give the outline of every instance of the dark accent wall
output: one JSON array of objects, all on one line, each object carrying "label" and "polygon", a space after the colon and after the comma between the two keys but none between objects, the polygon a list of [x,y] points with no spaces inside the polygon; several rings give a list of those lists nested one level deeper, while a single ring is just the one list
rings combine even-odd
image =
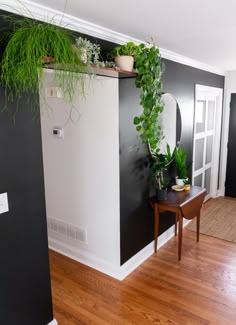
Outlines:
[{"label": "dark accent wall", "polygon": [[[27,95],[22,97],[20,102],[8,103],[7,110],[2,111],[5,104],[5,89],[0,87],[0,193],[8,192],[9,212],[0,215],[0,325],[48,325],[53,319],[49,263],[44,184],[42,153],[41,130],[39,116],[35,119]],[[1,29],[0,36],[8,29],[8,24],[0,17],[0,24]],[[0,58],[4,49],[3,42],[0,42]]]},{"label": "dark accent wall", "polygon": [[[155,194],[150,187],[150,183],[148,177],[148,168],[145,168],[145,158],[147,155],[147,150],[145,146],[141,145],[137,137],[137,133],[133,124],[133,117],[140,112],[139,99],[139,91],[135,88],[135,79],[128,79],[124,80],[120,80],[119,86],[120,102],[120,185],[120,208],[121,214],[120,218],[121,246],[121,265],[147,245],[153,240],[153,214],[152,210],[148,204],[148,196]],[[195,84],[224,88],[224,77],[211,73],[177,63],[169,60],[163,60],[165,63],[165,72],[163,78],[163,91],[173,94],[177,100],[180,108],[182,121],[182,129],[181,144],[184,149],[188,151],[188,158],[191,163],[192,157],[193,129],[194,106]],[[160,220],[159,235],[165,231],[174,224],[174,219],[172,214],[162,214]]]},{"label": "dark accent wall", "polygon": [[[44,182],[42,158],[41,132],[39,122],[33,122],[33,116],[25,96],[19,103],[18,111],[14,123],[12,115],[16,108],[16,104],[8,105],[8,111],[0,112],[0,193],[8,192],[9,212],[0,215],[0,324],[15,325],[46,325],[53,320],[49,266],[44,189]],[[0,88],[0,108],[4,105],[4,89]]]}]

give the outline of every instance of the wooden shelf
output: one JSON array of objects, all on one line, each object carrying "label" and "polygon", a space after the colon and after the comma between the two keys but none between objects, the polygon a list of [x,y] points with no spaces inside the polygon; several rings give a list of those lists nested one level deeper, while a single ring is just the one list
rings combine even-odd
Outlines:
[{"label": "wooden shelf", "polygon": [[[92,65],[91,67],[93,73],[99,76],[103,76],[108,77],[123,79],[128,78],[134,78],[138,75],[137,74],[136,72],[131,72],[122,70],[118,70],[113,68],[104,67],[100,67]],[[45,68],[48,69],[53,69],[64,70],[63,65],[45,64]]]},{"label": "wooden shelf", "polygon": [[138,75],[137,74],[136,72],[131,72],[122,70],[118,70],[113,68],[103,67],[92,66],[92,68],[95,74],[97,75],[110,77],[123,79],[126,78],[134,78]]}]

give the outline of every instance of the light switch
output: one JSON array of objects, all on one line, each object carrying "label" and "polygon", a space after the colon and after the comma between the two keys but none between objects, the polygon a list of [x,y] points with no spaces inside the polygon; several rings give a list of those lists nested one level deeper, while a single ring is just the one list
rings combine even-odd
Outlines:
[{"label": "light switch", "polygon": [[63,97],[62,93],[61,88],[57,87],[47,87],[49,88],[45,88],[46,99],[47,98],[61,98]]},{"label": "light switch", "polygon": [[54,127],[52,131],[53,136],[59,138],[64,138],[64,132],[63,128],[55,127]]},{"label": "light switch", "polygon": [[0,214],[4,213],[9,211],[8,201],[8,197],[7,193],[4,193],[0,194]]}]

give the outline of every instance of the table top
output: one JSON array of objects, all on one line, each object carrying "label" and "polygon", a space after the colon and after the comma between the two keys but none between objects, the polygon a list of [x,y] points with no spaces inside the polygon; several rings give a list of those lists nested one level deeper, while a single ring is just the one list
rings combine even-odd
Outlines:
[{"label": "table top", "polygon": [[167,193],[167,200],[162,201],[158,201],[158,204],[160,207],[169,206],[175,207],[183,205],[187,203],[200,195],[204,193],[206,193],[206,189],[196,186],[191,186],[190,190],[188,191],[179,191],[169,190]]}]

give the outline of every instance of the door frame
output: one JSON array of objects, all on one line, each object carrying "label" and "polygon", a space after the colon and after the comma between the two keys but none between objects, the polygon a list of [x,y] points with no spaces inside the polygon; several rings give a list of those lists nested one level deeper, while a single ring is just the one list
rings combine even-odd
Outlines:
[{"label": "door frame", "polygon": [[[221,166],[220,162],[221,152],[222,147],[221,146],[221,133],[222,123],[223,93],[223,89],[214,87],[206,86],[197,84],[195,85],[194,108],[194,118],[193,141],[193,163],[195,158],[194,151],[195,126],[195,114],[197,97],[207,95],[217,97],[216,106],[215,113],[216,111],[215,122],[215,133],[213,145],[212,158],[214,162],[212,166],[211,177],[211,193],[210,193],[212,197],[216,197],[220,195],[221,191]],[[218,175],[219,177],[219,190],[218,187]],[[193,179],[193,168],[192,170],[192,181]]]},{"label": "door frame", "polygon": [[228,148],[229,127],[230,119],[230,113],[231,95],[236,93],[236,88],[235,90],[232,86],[229,90],[225,90],[224,93],[224,109],[223,113],[222,130],[222,138],[221,159],[221,167],[220,176],[221,174],[220,181],[220,187],[221,191],[220,195],[224,196],[225,194],[225,190],[226,174],[227,168]]}]

